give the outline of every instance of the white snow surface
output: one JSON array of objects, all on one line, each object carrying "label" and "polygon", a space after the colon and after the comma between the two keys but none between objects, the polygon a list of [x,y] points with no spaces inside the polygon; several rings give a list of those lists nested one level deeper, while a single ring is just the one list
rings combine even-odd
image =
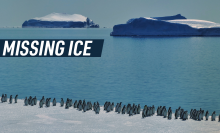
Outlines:
[{"label": "white snow surface", "polygon": [[43,21],[67,21],[82,22],[86,22],[87,17],[84,16],[79,14],[74,14],[70,15],[72,14],[60,13],[53,13],[49,14],[43,17],[37,17],[32,19]]},{"label": "white snow surface", "polygon": [[190,26],[194,28],[208,28],[219,27],[220,29],[220,24],[218,23],[213,22],[204,20],[190,19],[178,19],[176,20],[167,20],[167,22],[174,23],[185,24]]},{"label": "white snow surface", "polygon": [[82,133],[87,132],[89,133],[94,132],[111,132],[115,133],[128,132],[135,133],[137,132],[144,133],[148,132],[153,133],[157,133],[161,132],[168,133],[185,133],[189,132],[200,133],[205,133],[209,132],[218,133],[220,132],[220,124],[217,117],[216,121],[210,121],[210,117],[208,121],[195,121],[191,119],[184,121],[178,119],[174,119],[174,114],[171,120],[156,115],[142,119],[140,114],[128,117],[128,114],[118,114],[114,111],[107,113],[101,108],[100,114],[95,114],[94,111],[89,111],[85,112],[79,111],[71,107],[68,109],[64,109],[64,107],[60,107],[60,103],[57,103],[57,106],[52,106],[48,108],[44,107],[39,109],[39,103],[34,106],[24,106],[24,100],[18,100],[18,103],[8,104],[10,103],[0,103],[0,132],[8,132],[6,133],[17,132],[23,133],[30,132],[34,133],[37,132],[49,132],[53,133],[74,132],[78,132]]}]

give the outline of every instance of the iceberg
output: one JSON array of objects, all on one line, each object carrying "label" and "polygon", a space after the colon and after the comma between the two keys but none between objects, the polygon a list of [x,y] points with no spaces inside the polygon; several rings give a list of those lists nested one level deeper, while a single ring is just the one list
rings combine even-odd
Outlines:
[{"label": "iceberg", "polygon": [[182,14],[178,14],[173,16],[159,17],[144,17],[129,19],[126,24],[122,24],[116,25],[113,28],[113,32],[109,35],[114,36],[220,36],[220,24],[209,21],[203,20],[192,19],[188,19],[181,15]]},{"label": "iceberg", "polygon": [[143,119],[140,113],[129,117],[129,114],[119,114],[113,111],[107,113],[103,110],[102,106],[99,114],[95,114],[95,112],[90,110],[90,111],[83,112],[71,107],[69,109],[65,109],[65,107],[61,107],[58,102],[56,106],[52,106],[48,107],[39,108],[39,101],[37,101],[37,105],[33,106],[24,106],[24,99],[18,99],[18,103],[14,103],[10,104],[6,102],[0,104],[0,111],[1,117],[0,121],[1,125],[1,132],[13,133],[15,132],[19,133],[38,132],[83,132],[87,133],[96,132],[128,132],[126,133],[143,132],[157,133],[159,132],[174,133],[176,132],[181,133],[192,132],[196,133],[219,132],[220,128],[218,120],[218,117],[216,117],[216,121],[211,121],[211,117],[209,117],[209,120],[196,121],[191,119],[184,121],[180,119],[175,119],[173,113],[171,121],[161,116],[154,115]]},{"label": "iceberg", "polygon": [[71,14],[73,15],[62,13],[52,13],[43,17],[37,17],[26,21],[22,24],[22,28],[89,28],[99,28],[99,25],[94,23],[92,20],[87,17],[83,16],[79,14]]}]

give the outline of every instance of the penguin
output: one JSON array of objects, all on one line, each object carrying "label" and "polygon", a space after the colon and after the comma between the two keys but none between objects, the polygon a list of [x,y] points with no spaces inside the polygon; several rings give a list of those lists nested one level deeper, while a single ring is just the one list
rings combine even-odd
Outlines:
[{"label": "penguin", "polygon": [[54,97],[53,102],[53,106],[56,106],[56,99]]},{"label": "penguin", "polygon": [[130,108],[129,116],[132,116],[133,114],[133,107]]},{"label": "penguin", "polygon": [[167,111],[165,107],[163,115],[165,119],[167,116]]},{"label": "penguin", "polygon": [[219,116],[218,122],[220,122],[220,113]]},{"label": "penguin", "polygon": [[72,107],[73,103],[72,104],[72,99],[70,99],[69,102],[69,107]]},{"label": "penguin", "polygon": [[122,109],[122,114],[125,114],[126,110],[126,105],[124,105]]},{"label": "penguin", "polygon": [[172,118],[172,111],[171,109],[168,113],[168,119],[171,120]]},{"label": "penguin", "polygon": [[41,99],[39,103],[39,107],[42,108],[43,108],[43,99]]},{"label": "penguin", "polygon": [[202,112],[200,111],[199,110],[198,121],[201,121],[202,119]]},{"label": "penguin", "polygon": [[118,112],[120,115],[121,109],[121,102],[118,107]]},{"label": "penguin", "polygon": [[100,110],[100,106],[98,105],[97,104],[96,113],[97,114],[99,114]]},{"label": "penguin", "polygon": [[138,104],[137,114],[140,114],[141,108],[140,104]]},{"label": "penguin", "polygon": [[208,122],[209,115],[209,112],[207,111],[206,110],[205,117]]},{"label": "penguin", "polygon": [[18,94],[17,96],[16,94],[15,99],[15,103],[17,103]]},{"label": "penguin", "polygon": [[45,104],[45,99],[43,95],[42,100],[42,104]]},{"label": "penguin", "polygon": [[157,111],[157,115],[159,116],[161,111],[160,108],[160,106],[158,106]]},{"label": "penguin", "polygon": [[4,94],[2,94],[1,101],[3,104],[4,100]]},{"label": "penguin", "polygon": [[32,99],[31,95],[28,100],[28,104],[31,105]]},{"label": "penguin", "polygon": [[135,105],[134,114],[137,114],[138,113],[138,109],[137,105]]},{"label": "penguin", "polygon": [[7,94],[5,94],[4,98],[4,102],[7,102]]},{"label": "penguin", "polygon": [[143,110],[142,113],[142,118],[146,117],[145,116],[145,112],[144,114],[145,110]]},{"label": "penguin", "polygon": [[81,103],[80,102],[78,107],[79,111],[81,111],[83,108]]},{"label": "penguin", "polygon": [[27,96],[24,101],[25,106],[28,106],[28,101]]},{"label": "penguin", "polygon": [[153,110],[153,116],[155,113],[155,109],[154,105],[152,106]]},{"label": "penguin", "polygon": [[31,106],[34,106],[35,101],[34,97],[31,101]]},{"label": "penguin", "polygon": [[106,110],[108,112],[112,111],[111,110],[111,104],[109,104]]},{"label": "penguin", "polygon": [[128,104],[127,107],[126,112],[127,110],[127,114],[129,114],[130,110],[130,104]]},{"label": "penguin", "polygon": [[34,100],[34,105],[38,104],[37,103],[37,99],[35,95]]},{"label": "penguin", "polygon": [[12,99],[13,101],[12,95],[10,95],[9,103],[12,104]]},{"label": "penguin", "polygon": [[85,104],[84,103],[83,112],[86,112],[87,110],[87,104]]},{"label": "penguin", "polygon": [[194,117],[193,116],[193,109],[191,109],[190,114],[190,118]]},{"label": "penguin", "polygon": [[77,103],[78,103],[76,99],[73,106],[75,108],[77,108]]},{"label": "penguin", "polygon": [[146,116],[150,116],[150,111],[149,106],[146,111]]},{"label": "penguin", "polygon": [[61,99],[60,106],[63,107],[64,103],[64,101],[62,97]]},{"label": "penguin", "polygon": [[112,102],[111,109],[112,112],[114,108],[114,102]]},{"label": "penguin", "polygon": [[175,114],[175,119],[178,119],[179,113],[178,109],[176,109]]},{"label": "penguin", "polygon": [[182,120],[187,120],[188,118],[188,111],[184,111],[182,116]]},{"label": "penguin", "polygon": [[115,112],[118,112],[117,109],[119,105],[119,103],[117,103],[117,105],[115,107]]},{"label": "penguin", "polygon": [[215,110],[212,114],[211,119],[213,121],[215,121],[215,116],[216,118]]}]

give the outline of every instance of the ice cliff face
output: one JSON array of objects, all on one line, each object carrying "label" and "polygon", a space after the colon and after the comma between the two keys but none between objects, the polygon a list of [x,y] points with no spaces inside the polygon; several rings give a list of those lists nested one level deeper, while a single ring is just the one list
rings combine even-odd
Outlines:
[{"label": "ice cliff face", "polygon": [[162,36],[219,36],[220,34],[220,24],[208,21],[192,19],[187,19],[179,14],[174,16],[160,17],[154,17],[148,18],[146,17],[136,18],[128,20],[126,24],[122,24],[116,25],[113,28],[113,32],[110,34],[113,36],[138,36],[136,35],[145,36],[149,35]]},{"label": "ice cliff face", "polygon": [[38,28],[84,28],[88,27],[95,28],[99,28],[99,25],[94,23],[92,20],[86,17],[79,14],[73,14],[73,15],[61,13],[53,13],[48,15],[47,15],[43,17],[35,18],[29,20],[24,22],[22,25],[23,28],[27,28],[31,27]]}]

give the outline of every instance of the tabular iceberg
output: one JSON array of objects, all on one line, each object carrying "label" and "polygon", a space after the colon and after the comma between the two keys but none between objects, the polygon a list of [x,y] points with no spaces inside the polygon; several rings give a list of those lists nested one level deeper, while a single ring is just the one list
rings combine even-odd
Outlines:
[{"label": "tabular iceberg", "polygon": [[73,14],[73,15],[62,13],[54,13],[47,15],[43,17],[35,18],[29,20],[24,22],[22,25],[22,28],[31,28],[29,27],[36,28],[88,28],[86,27],[95,28],[99,28],[99,25],[94,23],[92,20],[87,17],[83,16],[79,14]]},{"label": "tabular iceberg", "polygon": [[135,18],[128,20],[126,24],[122,24],[116,25],[113,28],[113,33],[112,31],[110,35],[115,36],[220,36],[220,24],[209,21],[192,19],[187,19],[179,14],[172,16],[160,17],[156,17],[146,18],[148,17]]}]

